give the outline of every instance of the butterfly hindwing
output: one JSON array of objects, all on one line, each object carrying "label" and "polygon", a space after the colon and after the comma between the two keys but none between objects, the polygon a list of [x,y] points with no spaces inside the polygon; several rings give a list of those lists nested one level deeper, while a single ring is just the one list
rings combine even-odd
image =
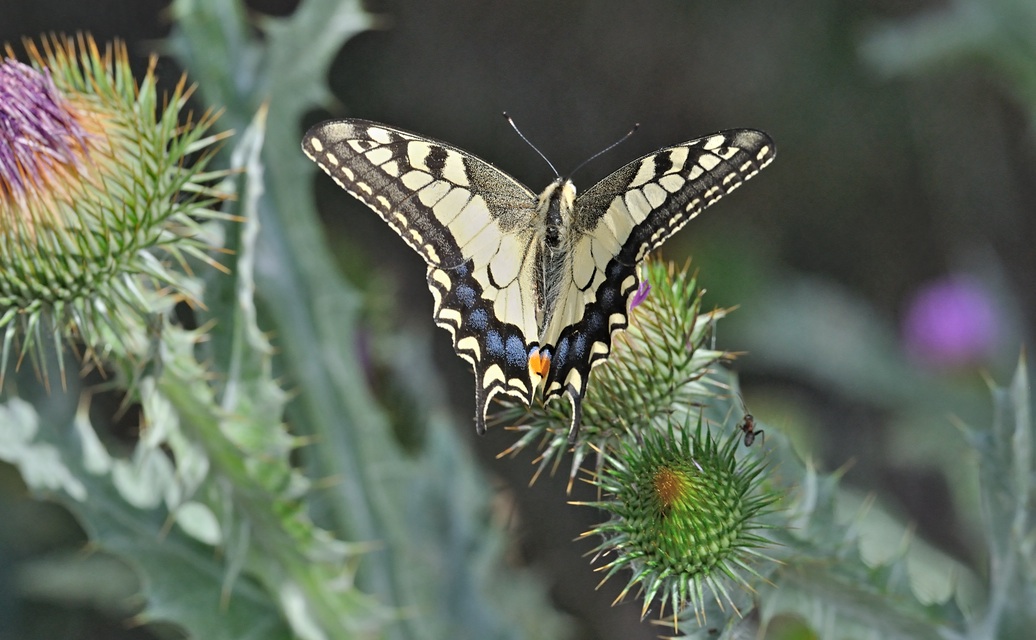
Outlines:
[{"label": "butterfly hindwing", "polygon": [[529,405],[535,390],[528,367],[529,352],[539,345],[530,336],[535,336],[514,323],[502,320],[497,311],[495,299],[489,299],[479,280],[472,276],[473,266],[470,260],[460,266],[447,268],[429,266],[427,280],[435,301],[434,316],[436,324],[450,333],[453,339],[455,351],[472,365],[475,377],[476,412],[475,416],[477,433],[482,434],[486,429],[485,422],[490,400],[499,393],[515,397]]},{"label": "butterfly hindwing", "polygon": [[570,236],[571,277],[559,299],[553,325],[545,330],[542,341],[554,347],[550,370],[545,382],[545,397],[567,394],[573,405],[573,427],[578,426],[579,409],[591,368],[609,357],[612,333],[627,327],[629,298],[639,287],[637,268],[647,253],[656,248],[699,213],[751,177],[774,158],[774,144],[766,134],[752,130],[736,130],[722,132],[656,151],[620,168],[576,199]]},{"label": "butterfly hindwing", "polygon": [[306,135],[302,148],[337,184],[379,214],[428,264],[427,280],[435,301],[434,316],[436,324],[451,333],[456,352],[472,365],[476,378],[476,427],[484,433],[486,409],[493,396],[502,392],[530,403],[534,389],[528,368],[528,352],[537,346],[535,292],[530,289],[534,264],[527,257],[534,239],[532,220],[536,211],[536,196],[511,177],[474,156],[445,143],[382,124],[360,120],[339,120],[317,124]]}]

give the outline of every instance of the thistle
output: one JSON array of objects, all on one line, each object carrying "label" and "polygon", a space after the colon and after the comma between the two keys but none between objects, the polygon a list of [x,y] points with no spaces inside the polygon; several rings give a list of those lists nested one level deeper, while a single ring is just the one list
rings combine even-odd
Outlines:
[{"label": "thistle", "polygon": [[636,586],[643,594],[642,617],[647,615],[654,600],[660,601],[660,617],[668,606],[676,617],[687,608],[693,609],[700,624],[704,621],[704,602],[711,593],[722,609],[724,599],[736,612],[737,608],[727,587],[732,586],[751,591],[747,576],[761,577],[749,562],[754,557],[763,557],[757,549],[768,542],[756,532],[764,526],[759,523],[778,496],[760,490],[758,486],[763,466],[755,456],[738,461],[735,455],[741,439],[732,431],[721,445],[699,420],[696,431],[689,428],[646,431],[642,443],[626,443],[616,451],[604,454],[602,468],[590,480],[607,499],[583,504],[609,512],[613,518],[584,533],[582,537],[600,536],[604,539],[593,551],[597,557],[612,556],[600,569],[606,573],[603,582],[622,570],[631,570],[631,577],[617,599],[621,600]]},{"label": "thistle", "polygon": [[[611,356],[605,364],[594,369],[583,407],[583,424],[580,440],[575,446],[570,475],[572,480],[585,458],[593,452],[608,450],[623,440],[652,429],[664,429],[674,411],[705,405],[727,394],[725,374],[720,375],[719,362],[734,356],[706,345],[716,321],[726,316],[726,309],[701,312],[702,300],[695,275],[687,266],[678,270],[670,263],[650,261],[645,264],[643,282],[631,299],[630,324],[626,332],[615,335]],[[567,437],[567,407],[561,402],[528,406],[510,405],[502,414],[502,420],[520,423],[521,438],[501,455],[514,453],[537,441],[543,450],[537,475],[552,464],[556,465],[569,449]]]},{"label": "thistle", "polygon": [[[584,404],[582,437],[574,450],[571,478],[591,451],[598,458],[590,482],[598,488],[599,502],[574,503],[599,508],[613,516],[581,537],[601,536],[602,541],[593,551],[597,559],[609,556],[603,581],[628,568],[632,573],[619,601],[637,587],[643,597],[643,617],[657,600],[663,613],[670,608],[674,621],[689,607],[702,622],[707,594],[737,610],[729,586],[750,590],[749,577],[761,578],[749,561],[767,541],[756,532],[764,527],[762,520],[778,496],[759,488],[763,466],[756,455],[737,460],[742,430],[731,427],[721,445],[699,417],[696,430],[689,423],[678,427],[679,416],[700,416],[706,406],[714,414],[732,403],[728,376],[717,364],[732,355],[706,345],[715,322],[726,314],[723,309],[702,314],[698,282],[688,267],[678,270],[668,263],[648,262],[643,283],[632,298],[629,330],[614,340],[612,358],[596,370]],[[563,406],[532,406],[520,440],[507,451],[516,451],[539,437],[544,448],[537,474],[567,451],[567,417]],[[510,408],[507,418],[520,419],[522,408]]]},{"label": "thistle", "polygon": [[54,37],[43,41],[41,47],[26,41],[29,64],[20,63],[9,45],[0,66],[0,268],[0,380],[15,352],[19,364],[25,355],[45,367],[44,351],[53,345],[63,375],[62,344],[82,343],[87,358],[110,352],[140,352],[133,339],[154,322],[151,315],[181,300],[194,301],[184,272],[191,256],[212,265],[200,222],[218,215],[211,207],[221,199],[212,183],[224,174],[204,172],[213,144],[224,136],[206,134],[215,117],[209,113],[195,121],[181,112],[191,92],[183,78],[159,108],[153,60],[139,86],[133,78],[124,44],[116,43],[101,51],[89,36],[73,39]]}]

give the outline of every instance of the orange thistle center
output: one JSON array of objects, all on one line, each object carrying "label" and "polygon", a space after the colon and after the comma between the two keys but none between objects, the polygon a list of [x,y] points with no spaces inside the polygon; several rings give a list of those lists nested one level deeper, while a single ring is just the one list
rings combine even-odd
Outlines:
[{"label": "orange thistle center", "polygon": [[688,480],[685,474],[669,468],[661,468],[654,473],[653,482],[655,493],[661,506],[667,511],[672,507],[672,505],[685,495],[688,489]]}]

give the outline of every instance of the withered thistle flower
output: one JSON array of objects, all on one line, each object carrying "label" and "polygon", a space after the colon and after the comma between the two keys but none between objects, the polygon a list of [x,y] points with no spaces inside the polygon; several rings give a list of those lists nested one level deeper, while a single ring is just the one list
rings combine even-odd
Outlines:
[{"label": "withered thistle flower", "polygon": [[116,43],[101,50],[89,36],[76,39],[52,37],[39,46],[27,41],[28,64],[18,61],[10,45],[0,63],[0,334],[0,380],[15,352],[19,362],[27,353],[39,363],[47,341],[52,341],[60,358],[62,342],[80,340],[90,354],[133,351],[125,341],[148,325],[149,314],[165,312],[174,300],[191,299],[190,286],[183,274],[189,255],[211,263],[202,235],[202,221],[218,215],[211,207],[221,199],[213,185],[224,174],[204,172],[213,144],[224,136],[206,134],[215,117],[208,113],[196,121],[181,112],[190,94],[183,78],[162,104],[157,94],[153,60],[139,86],[132,74],[124,45]]}]

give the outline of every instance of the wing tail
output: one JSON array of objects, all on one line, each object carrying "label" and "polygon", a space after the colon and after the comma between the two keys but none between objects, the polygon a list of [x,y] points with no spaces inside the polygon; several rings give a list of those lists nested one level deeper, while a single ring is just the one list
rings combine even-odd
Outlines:
[{"label": "wing tail", "polygon": [[572,410],[568,437],[568,445],[574,445],[577,439],[582,419],[582,401],[586,390],[585,386],[577,388],[575,385],[566,385],[566,393],[569,398]]}]

